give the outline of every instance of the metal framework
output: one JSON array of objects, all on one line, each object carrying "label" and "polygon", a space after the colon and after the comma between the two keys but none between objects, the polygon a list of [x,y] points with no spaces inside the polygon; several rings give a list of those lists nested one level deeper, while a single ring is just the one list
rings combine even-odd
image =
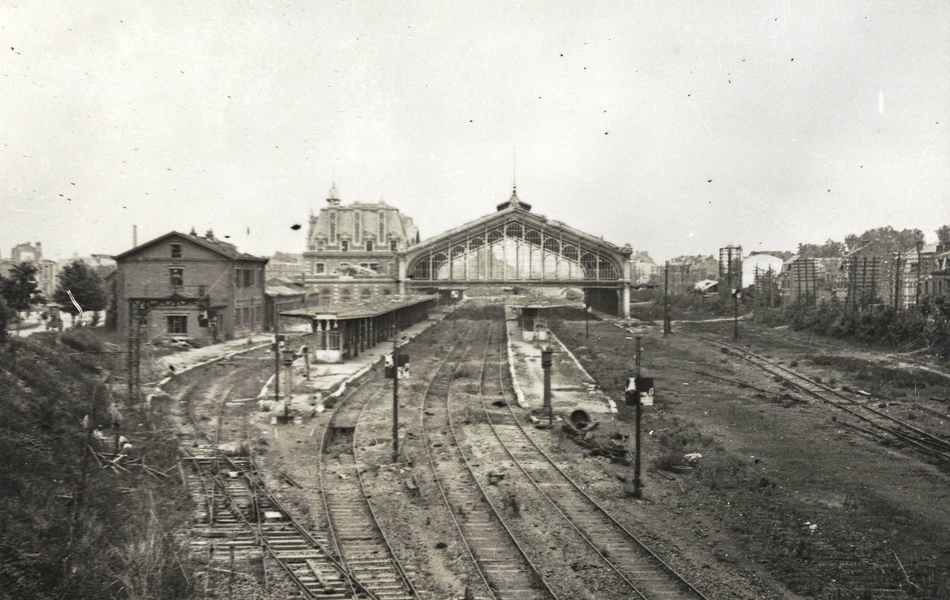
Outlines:
[{"label": "metal framework", "polygon": [[138,297],[128,298],[129,312],[128,345],[128,394],[129,402],[132,403],[139,399],[141,391],[141,378],[140,374],[142,326],[145,325],[147,316],[153,309],[161,307],[207,306],[209,302],[208,297],[189,297],[174,295],[170,297],[151,298],[147,297]]},{"label": "metal framework", "polygon": [[614,251],[608,251],[606,243],[587,239],[556,225],[546,224],[539,219],[525,218],[524,213],[516,212],[502,220],[476,225],[413,254],[408,263],[408,275],[412,281],[468,282],[579,283],[604,282],[615,283],[623,279],[623,268]]}]

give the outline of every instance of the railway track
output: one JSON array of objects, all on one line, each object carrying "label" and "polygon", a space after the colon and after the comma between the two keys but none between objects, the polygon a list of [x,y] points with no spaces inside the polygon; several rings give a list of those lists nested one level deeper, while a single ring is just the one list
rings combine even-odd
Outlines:
[{"label": "railway track", "polygon": [[391,546],[379,524],[376,515],[367,499],[359,466],[356,460],[355,429],[367,405],[382,394],[388,387],[385,382],[363,385],[346,397],[326,424],[321,444],[320,467],[321,492],[334,546],[351,573],[381,600],[417,600],[419,597],[407,573],[396,558]]},{"label": "railway track", "polygon": [[[235,558],[253,559],[261,551],[266,553],[281,567],[305,598],[335,600],[381,600],[350,573],[332,550],[329,541],[316,536],[294,519],[269,490],[260,476],[252,457],[245,452],[234,456],[225,455],[219,450],[222,425],[225,418],[225,400],[219,402],[216,411],[215,435],[211,435],[200,426],[190,396],[186,398],[186,414],[193,433],[185,433],[181,436],[183,460],[188,467],[182,471],[185,482],[199,506],[195,529],[196,534],[209,540],[207,544],[198,543],[207,549],[212,561],[219,557],[231,560],[230,547],[234,546]],[[210,583],[212,569],[209,564],[206,586]],[[217,552],[224,547],[228,552]]]},{"label": "railway track", "polygon": [[457,364],[461,363],[471,344],[453,346],[426,387],[421,405],[421,418],[425,453],[437,486],[463,544],[465,551],[472,560],[492,599],[533,600],[559,600],[557,596],[528,556],[483,488],[470,464],[459,449],[457,431],[447,403]]},{"label": "railway track", "polygon": [[896,418],[866,403],[849,397],[827,385],[820,383],[749,350],[728,342],[702,337],[704,341],[719,347],[725,351],[794,386],[809,395],[847,413],[877,431],[891,435],[929,457],[944,461],[950,461],[950,440],[923,430],[905,421]]},{"label": "railway track", "polygon": [[[534,429],[525,427],[513,409],[504,379],[502,343],[492,344],[489,338],[479,376],[479,398],[487,423],[475,436],[483,446],[491,441],[493,462],[504,461],[514,465],[553,509],[555,514],[575,532],[594,552],[606,569],[613,572],[626,590],[626,597],[646,599],[707,599],[704,595],[635,536],[618,522],[561,469],[536,441]],[[497,371],[497,378],[487,374],[490,361]]]}]

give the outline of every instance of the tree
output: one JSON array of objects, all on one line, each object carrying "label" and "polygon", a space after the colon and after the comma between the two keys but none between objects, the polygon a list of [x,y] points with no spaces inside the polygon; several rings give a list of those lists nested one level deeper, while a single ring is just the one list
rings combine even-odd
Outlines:
[{"label": "tree", "polygon": [[950,244],[950,225],[943,225],[935,231],[937,235],[939,243],[944,244]]},{"label": "tree", "polygon": [[8,307],[18,313],[29,310],[32,305],[39,304],[45,301],[38,287],[36,279],[37,267],[30,263],[24,262],[14,266],[11,270],[8,278],[0,277],[0,294],[5,300]]},{"label": "tree", "polygon": [[13,312],[8,308],[3,296],[0,296],[0,342],[6,341],[7,336],[7,332],[6,328],[9,321],[13,315]]},{"label": "tree", "polygon": [[924,233],[918,229],[906,229],[898,232],[890,226],[880,228],[869,230],[858,236],[853,234],[846,236],[845,241],[849,251],[871,243],[877,244],[880,251],[887,253],[907,252],[915,249],[917,241],[924,241]]},{"label": "tree", "polygon": [[54,300],[61,305],[63,309],[74,317],[79,311],[73,303],[69,296],[69,291],[84,312],[100,311],[106,308],[108,298],[102,280],[96,271],[90,268],[81,260],[76,260],[64,267],[60,273],[58,286],[54,294]]},{"label": "tree", "polygon": [[825,243],[820,245],[816,244],[798,244],[798,255],[807,258],[836,258],[844,256],[846,248],[844,243],[828,239]]}]

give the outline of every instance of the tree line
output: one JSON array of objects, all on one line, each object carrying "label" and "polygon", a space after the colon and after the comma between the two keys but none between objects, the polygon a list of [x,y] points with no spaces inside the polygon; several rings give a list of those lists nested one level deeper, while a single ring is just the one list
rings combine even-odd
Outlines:
[{"label": "tree line", "polygon": [[59,309],[75,317],[80,312],[77,303],[84,313],[104,310],[108,302],[108,298],[102,279],[96,271],[80,260],[76,260],[63,267],[59,274],[57,287],[51,299],[47,299],[40,289],[37,279],[38,267],[31,262],[23,262],[13,266],[7,277],[0,275],[0,339],[5,338],[9,327],[15,322],[22,322],[22,316],[38,306],[44,305],[51,300],[59,305]]}]

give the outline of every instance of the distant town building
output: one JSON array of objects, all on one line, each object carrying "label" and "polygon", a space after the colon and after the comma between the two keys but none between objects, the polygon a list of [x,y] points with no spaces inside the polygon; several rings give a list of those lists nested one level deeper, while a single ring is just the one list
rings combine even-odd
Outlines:
[{"label": "distant town building", "polygon": [[646,251],[639,251],[634,253],[629,260],[631,264],[631,285],[636,286],[658,285],[658,268],[654,261]]},{"label": "distant town building", "polygon": [[156,306],[147,317],[147,340],[162,337],[184,338],[206,343],[232,339],[264,330],[265,313],[265,269],[268,259],[239,252],[234,245],[215,238],[210,230],[203,236],[197,236],[193,230],[189,235],[173,231],[114,257],[117,264],[115,279],[115,297],[112,305],[116,306],[118,331],[124,336],[129,330],[129,298],[154,299],[181,298],[195,300],[180,306]]},{"label": "distant town building", "polygon": [[308,266],[304,261],[302,254],[292,254],[281,252],[277,252],[270,259],[266,267],[266,278],[269,280],[273,278],[280,278],[295,281],[303,281],[308,270]]},{"label": "distant town building", "polygon": [[404,252],[419,242],[419,233],[411,218],[402,215],[398,209],[383,202],[342,205],[335,184],[330,190],[325,207],[316,215],[310,217],[306,248],[302,255],[305,268],[303,279],[315,295],[314,300],[323,306],[357,300],[365,301],[397,293],[397,253]]},{"label": "distant town building", "polygon": [[34,244],[26,242],[13,247],[11,251],[11,258],[7,261],[0,261],[0,274],[7,277],[14,266],[21,263],[33,263],[37,268],[36,280],[38,288],[46,299],[50,301],[57,285],[58,266],[56,261],[43,258],[41,241]]}]

